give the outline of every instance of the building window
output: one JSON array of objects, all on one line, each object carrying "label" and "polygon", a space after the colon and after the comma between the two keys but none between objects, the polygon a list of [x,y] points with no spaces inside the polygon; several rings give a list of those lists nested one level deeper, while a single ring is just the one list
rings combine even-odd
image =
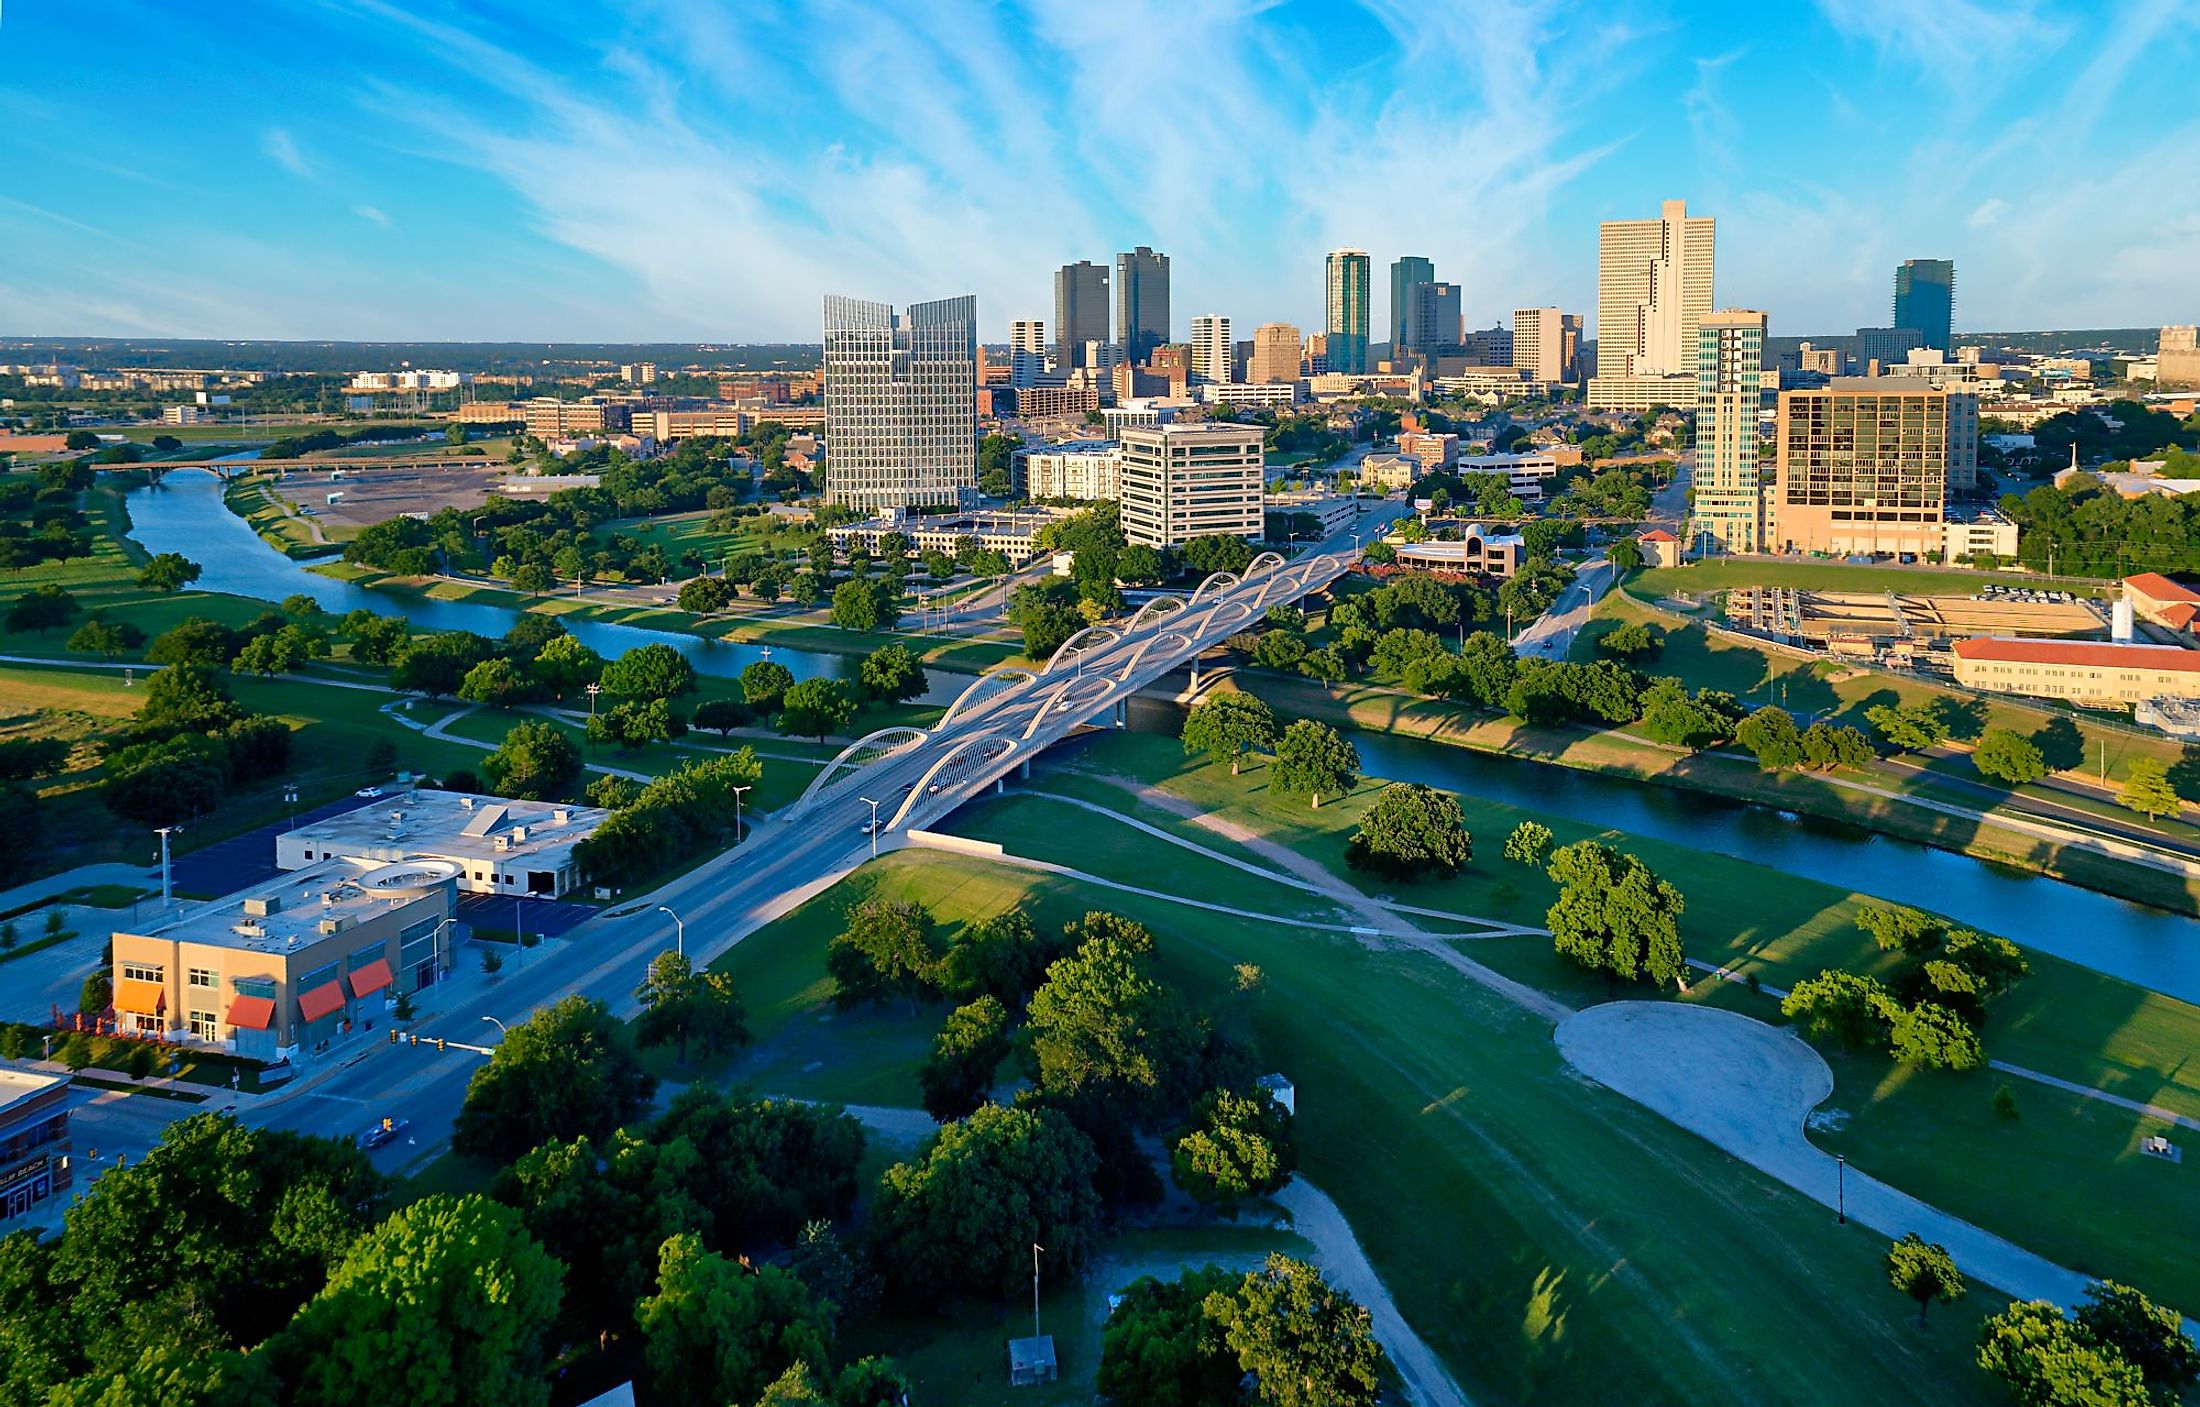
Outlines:
[{"label": "building window", "polygon": [[273,977],[260,976],[233,978],[232,986],[236,994],[240,995],[272,999],[277,995],[277,984]]},{"label": "building window", "polygon": [[164,966],[133,962],[124,962],[121,966],[121,974],[125,980],[159,983],[164,981],[165,971]]},{"label": "building window", "polygon": [[193,988],[213,990],[217,987],[216,975],[211,969],[193,968],[188,970],[188,985]]},{"label": "building window", "polygon": [[189,1027],[193,1038],[216,1043],[222,1039],[219,1017],[213,1012],[193,1010],[189,1015]]}]

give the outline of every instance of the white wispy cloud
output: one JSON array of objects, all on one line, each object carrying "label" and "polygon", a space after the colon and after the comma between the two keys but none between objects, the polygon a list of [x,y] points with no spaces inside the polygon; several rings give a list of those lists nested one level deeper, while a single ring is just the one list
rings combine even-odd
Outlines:
[{"label": "white wispy cloud", "polygon": [[353,213],[362,219],[385,229],[392,228],[391,218],[386,212],[375,206],[368,204],[360,204],[353,207]]},{"label": "white wispy cloud", "polygon": [[1974,87],[1980,74],[2006,68],[2018,58],[2036,58],[2060,47],[2072,34],[2072,26],[2050,14],[2038,0],[1935,0],[1927,4],[1909,0],[1816,0],[1818,9],[1837,31],[1876,46],[1885,55],[1899,59],[1955,89]]},{"label": "white wispy cloud", "polygon": [[272,127],[263,134],[262,149],[267,156],[293,175],[309,179],[315,176],[315,171],[288,130],[281,127]]}]

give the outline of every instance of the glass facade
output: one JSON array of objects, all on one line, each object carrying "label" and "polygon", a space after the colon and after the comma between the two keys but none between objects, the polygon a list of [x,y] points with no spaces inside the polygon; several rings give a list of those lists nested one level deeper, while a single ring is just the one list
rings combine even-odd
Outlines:
[{"label": "glass facade", "polygon": [[976,492],[977,479],[975,297],[969,296],[912,305],[901,314],[886,304],[828,295],[824,301],[823,365],[825,388],[828,499],[872,513],[899,508],[956,506],[962,494]]},{"label": "glass facade", "polygon": [[1371,258],[1365,251],[1342,249],[1329,252],[1326,262],[1325,330],[1328,371],[1362,375],[1369,370],[1368,351],[1370,320]]}]

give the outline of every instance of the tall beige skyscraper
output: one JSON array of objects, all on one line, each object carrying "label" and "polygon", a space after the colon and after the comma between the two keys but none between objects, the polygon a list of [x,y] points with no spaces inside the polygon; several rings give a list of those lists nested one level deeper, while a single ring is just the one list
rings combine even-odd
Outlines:
[{"label": "tall beige skyscraper", "polygon": [[1696,328],[1713,307],[1715,222],[1711,217],[1689,217],[1684,200],[1664,201],[1659,219],[1607,221],[1600,225],[1597,325],[1597,372],[1600,377],[1675,375],[1695,372]]},{"label": "tall beige skyscraper", "polygon": [[1232,381],[1233,354],[1234,350],[1230,318],[1218,315],[1199,315],[1191,319],[1190,368],[1194,382],[1223,383]]},{"label": "tall beige skyscraper", "polygon": [[1045,323],[1039,319],[1012,320],[1010,335],[1010,352],[1026,352],[1044,354],[1046,350]]},{"label": "tall beige skyscraper", "polygon": [[1515,311],[1512,366],[1525,371],[1530,381],[1558,384],[1576,381],[1579,376],[1580,315],[1566,313],[1556,307],[1521,308]]},{"label": "tall beige skyscraper", "polygon": [[976,490],[976,329],[974,295],[910,305],[903,313],[886,304],[827,294],[824,300],[823,369],[828,500],[865,510],[956,505],[962,492]]},{"label": "tall beige skyscraper", "polygon": [[1766,550],[1768,539],[1768,499],[1759,462],[1757,428],[1762,396],[1763,351],[1768,327],[1768,316],[1760,311],[1734,309],[1703,313],[1696,328],[1696,404],[1693,538],[1701,551],[1758,552]]},{"label": "tall beige skyscraper", "polygon": [[1290,383],[1299,379],[1302,351],[1300,329],[1288,323],[1272,322],[1256,328],[1253,335],[1253,348],[1247,379],[1256,384]]}]

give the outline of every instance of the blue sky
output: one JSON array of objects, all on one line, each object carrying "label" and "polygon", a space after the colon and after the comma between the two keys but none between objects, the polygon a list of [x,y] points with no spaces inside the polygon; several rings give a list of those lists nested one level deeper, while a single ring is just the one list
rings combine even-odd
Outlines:
[{"label": "blue sky", "polygon": [[[1592,308],[1596,221],[1648,215],[1676,195],[1718,220],[1718,302],[1768,309],[1776,335],[1887,322],[1893,264],[1912,255],[1958,261],[1958,328],[2143,325],[2200,318],[2200,5],[2178,1],[1838,0],[1731,3],[1091,0],[1014,4],[629,0],[622,4],[3,0],[0,39],[0,333],[391,339],[811,340],[825,290],[902,302],[975,291],[989,340],[1017,316],[1052,317],[1050,270],[1144,242],[1172,254],[1178,336],[1195,313],[1315,323],[1324,250],[1429,254],[1481,327],[1528,303]],[[1379,274],[1375,336],[1388,328]]]}]

